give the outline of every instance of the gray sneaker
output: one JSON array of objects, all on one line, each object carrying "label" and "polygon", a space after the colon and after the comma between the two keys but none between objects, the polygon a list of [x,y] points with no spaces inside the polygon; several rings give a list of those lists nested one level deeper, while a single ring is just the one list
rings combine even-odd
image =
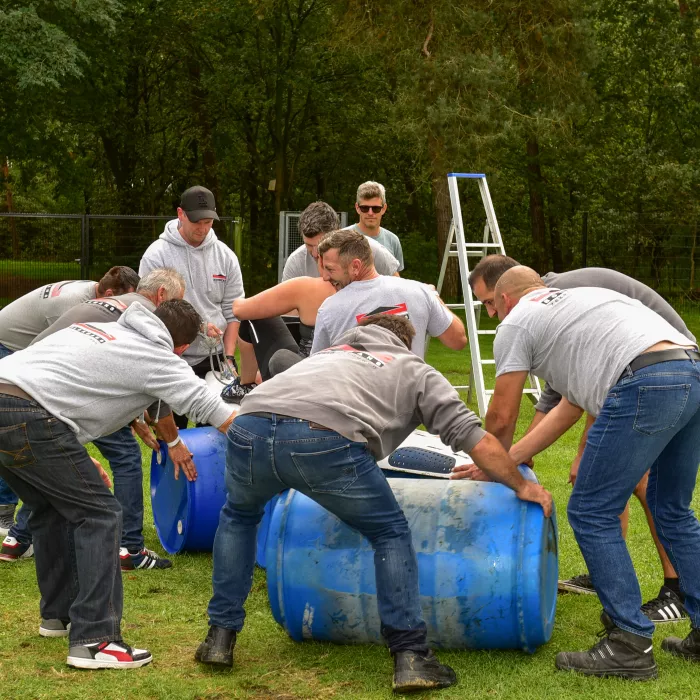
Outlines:
[{"label": "gray sneaker", "polygon": [[69,635],[70,625],[70,621],[67,619],[42,619],[39,629],[39,634],[43,637],[66,637]]},{"label": "gray sneaker", "polygon": [[14,504],[4,504],[0,506],[0,537],[6,537],[14,523],[14,516],[16,505]]}]

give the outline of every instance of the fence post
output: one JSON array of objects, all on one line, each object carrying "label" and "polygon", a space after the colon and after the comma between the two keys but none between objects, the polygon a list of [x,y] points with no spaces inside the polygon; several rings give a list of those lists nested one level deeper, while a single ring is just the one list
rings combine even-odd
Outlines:
[{"label": "fence post", "polygon": [[587,267],[587,258],[588,236],[588,211],[584,211],[582,217],[582,232],[581,243],[582,265],[583,268]]},{"label": "fence post", "polygon": [[80,217],[81,223],[81,243],[80,266],[80,273],[81,279],[85,280],[89,279],[89,216],[84,214]]}]

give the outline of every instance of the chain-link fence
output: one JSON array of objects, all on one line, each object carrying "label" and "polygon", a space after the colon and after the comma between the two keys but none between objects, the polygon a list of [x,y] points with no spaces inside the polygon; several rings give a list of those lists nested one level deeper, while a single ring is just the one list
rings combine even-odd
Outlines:
[{"label": "chain-link fence", "polygon": [[[141,256],[151,242],[157,239],[172,216],[69,215],[0,213],[0,307],[26,293],[44,284],[67,279],[99,279],[112,265],[126,265],[138,271]],[[213,225],[217,236],[233,249],[240,249],[240,220],[230,217],[223,217]]]}]

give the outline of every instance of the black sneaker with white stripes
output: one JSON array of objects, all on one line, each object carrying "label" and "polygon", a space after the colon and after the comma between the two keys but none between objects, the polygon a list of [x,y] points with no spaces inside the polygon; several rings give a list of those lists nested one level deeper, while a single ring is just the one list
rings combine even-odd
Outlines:
[{"label": "black sneaker with white stripes", "polygon": [[152,661],[152,656],[148,650],[138,649],[133,648],[121,641],[106,641],[87,645],[76,645],[70,647],[66,663],[70,666],[82,669],[103,669],[107,668],[120,669],[131,669],[143,666]]},{"label": "black sneaker with white stripes", "polygon": [[153,551],[145,548],[139,551],[132,552],[123,546],[120,550],[120,563],[122,571],[128,571],[154,569],[166,569],[172,567],[172,562]]},{"label": "black sneaker with white stripes", "polygon": [[557,654],[555,664],[557,669],[562,670],[575,671],[584,675],[600,677],[619,677],[631,680],[649,680],[657,677],[657,667],[654,659],[652,639],[625,631],[617,627],[604,611],[600,617],[605,629],[599,633],[600,641],[589,650],[584,652],[561,652]]},{"label": "black sneaker with white stripes", "polygon": [[688,615],[683,605],[681,598],[671,589],[663,585],[657,597],[642,605],[641,610],[650,620],[656,624],[671,622],[676,622],[688,619]]}]

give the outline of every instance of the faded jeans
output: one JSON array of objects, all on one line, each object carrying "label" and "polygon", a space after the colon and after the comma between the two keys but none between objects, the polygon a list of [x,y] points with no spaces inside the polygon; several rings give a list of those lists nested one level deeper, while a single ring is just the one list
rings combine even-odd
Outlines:
[{"label": "faded jeans", "polygon": [[700,458],[700,365],[691,359],[654,364],[625,375],[610,391],[599,415],[589,432],[574,488],[568,506],[568,516],[603,607],[619,628],[651,638],[655,626],[641,611],[641,592],[628,550],[622,535],[619,517],[639,480],[650,469],[647,498],[659,537],[678,575],[693,628],[700,628],[700,524],[692,511],[691,504]]},{"label": "faded jeans", "polygon": [[366,537],[374,549],[377,595],[382,632],[392,652],[407,650],[426,651],[426,626],[422,618],[419,598],[417,561],[407,521],[386,480],[365,444],[353,442],[333,431],[311,427],[308,421],[281,416],[263,417],[252,414],[237,417],[228,430],[226,470],[227,500],[221,511],[213,552],[213,594],[208,610],[211,625],[238,631],[242,629],[245,615],[243,606],[251,588],[255,557],[257,528],[268,500],[283,489],[293,488],[311,498]]},{"label": "faded jeans", "polygon": [[80,445],[70,428],[33,401],[0,394],[0,474],[31,510],[30,525],[33,534],[37,580],[41,595],[40,612],[43,619],[71,619],[70,644],[75,645],[121,639],[120,628],[123,595],[119,556],[119,543],[121,528],[121,507],[102,481],[84,447]]}]

